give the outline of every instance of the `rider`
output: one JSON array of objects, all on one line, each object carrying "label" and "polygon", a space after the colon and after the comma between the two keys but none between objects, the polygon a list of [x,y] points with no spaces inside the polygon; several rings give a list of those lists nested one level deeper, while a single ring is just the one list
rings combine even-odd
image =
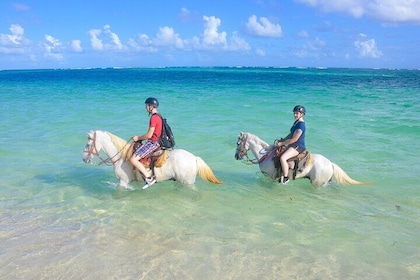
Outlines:
[{"label": "rider", "polygon": [[289,169],[288,165],[287,160],[297,155],[305,150],[305,134],[306,128],[305,123],[303,118],[306,113],[306,109],[301,105],[296,105],[293,110],[295,121],[293,125],[290,130],[290,133],[283,139],[277,142],[277,147],[285,146],[287,147],[286,151],[280,156],[280,160],[283,173],[283,177],[282,184],[287,184],[289,181],[288,175]]},{"label": "rider", "polygon": [[158,140],[161,135],[162,131],[162,120],[157,110],[159,103],[157,99],[153,97],[148,97],[145,102],[145,109],[149,114],[150,118],[148,131],[144,135],[138,136],[134,136],[131,138],[135,141],[148,140],[135,150],[130,160],[133,166],[137,168],[142,174],[144,179],[144,183],[143,190],[153,185],[156,181],[156,177],[150,173],[149,174],[144,166],[139,160],[148,156],[158,149],[160,146]]}]

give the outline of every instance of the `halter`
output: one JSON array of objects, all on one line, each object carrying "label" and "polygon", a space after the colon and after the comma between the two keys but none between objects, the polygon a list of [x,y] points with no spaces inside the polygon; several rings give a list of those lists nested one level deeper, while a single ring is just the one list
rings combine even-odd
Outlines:
[{"label": "halter", "polygon": [[247,133],[245,139],[241,136],[238,138],[237,147],[236,153],[238,154],[240,159],[241,159],[245,156],[247,160],[241,160],[245,163],[254,164],[259,164],[263,162],[269,158],[270,156],[276,149],[274,148],[269,152],[259,159],[252,159],[247,155],[249,148],[247,144],[248,142],[248,135]]},{"label": "halter", "polygon": [[[86,148],[85,146],[84,152],[91,156],[91,155],[96,156],[102,161],[96,165],[99,165],[104,164],[108,166],[114,165],[116,163],[122,158],[122,154],[118,159],[114,160],[114,159],[124,148],[124,147],[113,156],[108,158],[104,159],[99,155],[99,152],[97,148],[96,147],[96,132],[94,132],[94,135],[92,139],[89,135],[88,138],[88,143]],[[89,144],[89,141],[90,142],[92,143]]]}]

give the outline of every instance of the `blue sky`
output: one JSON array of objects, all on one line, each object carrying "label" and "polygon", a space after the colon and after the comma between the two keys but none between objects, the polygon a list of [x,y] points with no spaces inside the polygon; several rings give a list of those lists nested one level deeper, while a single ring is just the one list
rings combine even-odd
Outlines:
[{"label": "blue sky", "polygon": [[420,0],[204,0],[130,0],[107,1],[77,0],[60,1],[40,0],[27,0],[17,1],[1,0],[0,5],[0,69],[80,68],[101,67],[229,66],[322,67],[401,68],[420,69]]}]

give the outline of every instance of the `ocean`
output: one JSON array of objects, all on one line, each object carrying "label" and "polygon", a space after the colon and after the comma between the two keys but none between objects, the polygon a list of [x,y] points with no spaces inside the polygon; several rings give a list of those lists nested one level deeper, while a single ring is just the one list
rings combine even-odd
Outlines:
[{"label": "ocean", "polygon": [[[217,68],[165,68],[42,70],[0,71],[0,164],[1,176],[0,199],[0,279],[418,279],[420,275],[420,178],[419,156],[420,144],[420,70],[300,68]],[[81,158],[89,130],[108,131],[124,139],[143,134],[149,125],[143,101],[150,96],[158,98],[160,113],[167,118],[175,135],[177,146],[201,157],[224,184],[216,185],[197,178],[195,186],[186,186],[174,181],[160,182],[144,191],[140,182],[131,183],[129,188],[120,188],[111,166],[85,164]],[[239,132],[249,132],[270,143],[287,135],[294,120],[292,110],[297,103],[306,106],[306,145],[308,150],[325,156],[346,171],[353,179],[370,182],[369,186],[341,186],[334,183],[324,187],[313,187],[307,179],[294,180],[285,186],[265,177],[256,165],[248,165],[233,159]]]}]

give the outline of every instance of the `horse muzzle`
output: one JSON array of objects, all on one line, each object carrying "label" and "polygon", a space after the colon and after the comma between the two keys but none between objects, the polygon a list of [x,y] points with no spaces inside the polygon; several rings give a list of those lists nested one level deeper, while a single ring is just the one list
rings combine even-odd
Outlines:
[{"label": "horse muzzle", "polygon": [[93,157],[93,155],[85,152],[83,155],[82,160],[86,163],[92,163]]}]

